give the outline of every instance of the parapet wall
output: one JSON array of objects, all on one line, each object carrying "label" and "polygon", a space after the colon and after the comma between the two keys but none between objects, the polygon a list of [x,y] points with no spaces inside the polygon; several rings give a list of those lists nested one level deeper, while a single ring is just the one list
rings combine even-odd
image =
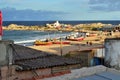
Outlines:
[{"label": "parapet wall", "polygon": [[111,39],[106,39],[105,42],[105,65],[109,67],[114,67],[112,68],[120,69],[120,38],[109,38]]},{"label": "parapet wall", "polygon": [[[11,60],[12,62],[12,49],[10,45],[11,44],[13,44],[13,41],[9,40],[4,41],[6,40],[0,40],[0,66],[8,65],[8,63],[12,63]],[[8,61],[9,61],[10,62],[8,62]]]}]

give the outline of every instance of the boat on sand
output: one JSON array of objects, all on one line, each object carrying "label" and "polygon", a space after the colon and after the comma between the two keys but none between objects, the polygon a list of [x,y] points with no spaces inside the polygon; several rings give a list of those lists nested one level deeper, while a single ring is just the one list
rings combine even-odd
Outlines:
[{"label": "boat on sand", "polygon": [[77,41],[81,41],[85,39],[83,37],[79,37],[77,38],[69,38],[66,40]]},{"label": "boat on sand", "polygon": [[37,40],[34,42],[34,45],[38,45],[36,46],[43,45],[52,45],[52,42],[49,42],[48,40],[48,42]]},{"label": "boat on sand", "polygon": [[55,41],[51,43],[55,44],[70,44],[70,42],[66,41]]}]

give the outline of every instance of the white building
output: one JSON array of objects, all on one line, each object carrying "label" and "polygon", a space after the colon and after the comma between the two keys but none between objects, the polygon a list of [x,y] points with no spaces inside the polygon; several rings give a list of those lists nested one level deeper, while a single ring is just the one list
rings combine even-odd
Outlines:
[{"label": "white building", "polygon": [[60,27],[61,26],[59,22],[57,20],[53,25],[55,28]]}]

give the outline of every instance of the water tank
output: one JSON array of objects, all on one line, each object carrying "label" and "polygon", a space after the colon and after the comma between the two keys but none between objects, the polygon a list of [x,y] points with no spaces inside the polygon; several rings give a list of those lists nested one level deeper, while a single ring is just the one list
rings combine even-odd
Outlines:
[{"label": "water tank", "polygon": [[120,38],[108,38],[106,39],[105,40],[105,64],[106,66],[115,68],[120,70]]}]

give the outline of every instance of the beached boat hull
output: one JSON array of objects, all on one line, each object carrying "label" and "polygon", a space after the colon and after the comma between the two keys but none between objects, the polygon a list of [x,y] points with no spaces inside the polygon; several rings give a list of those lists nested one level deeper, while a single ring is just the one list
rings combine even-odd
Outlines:
[{"label": "beached boat hull", "polygon": [[69,39],[66,40],[77,41],[81,41],[85,39],[82,37],[79,38]]},{"label": "beached boat hull", "polygon": [[52,45],[52,42],[47,42],[39,41],[35,41],[34,44],[35,45],[37,46],[42,45]]},{"label": "beached boat hull", "polygon": [[57,42],[53,42],[53,44],[70,44],[70,42],[66,41],[61,41],[63,42],[58,41]]}]

